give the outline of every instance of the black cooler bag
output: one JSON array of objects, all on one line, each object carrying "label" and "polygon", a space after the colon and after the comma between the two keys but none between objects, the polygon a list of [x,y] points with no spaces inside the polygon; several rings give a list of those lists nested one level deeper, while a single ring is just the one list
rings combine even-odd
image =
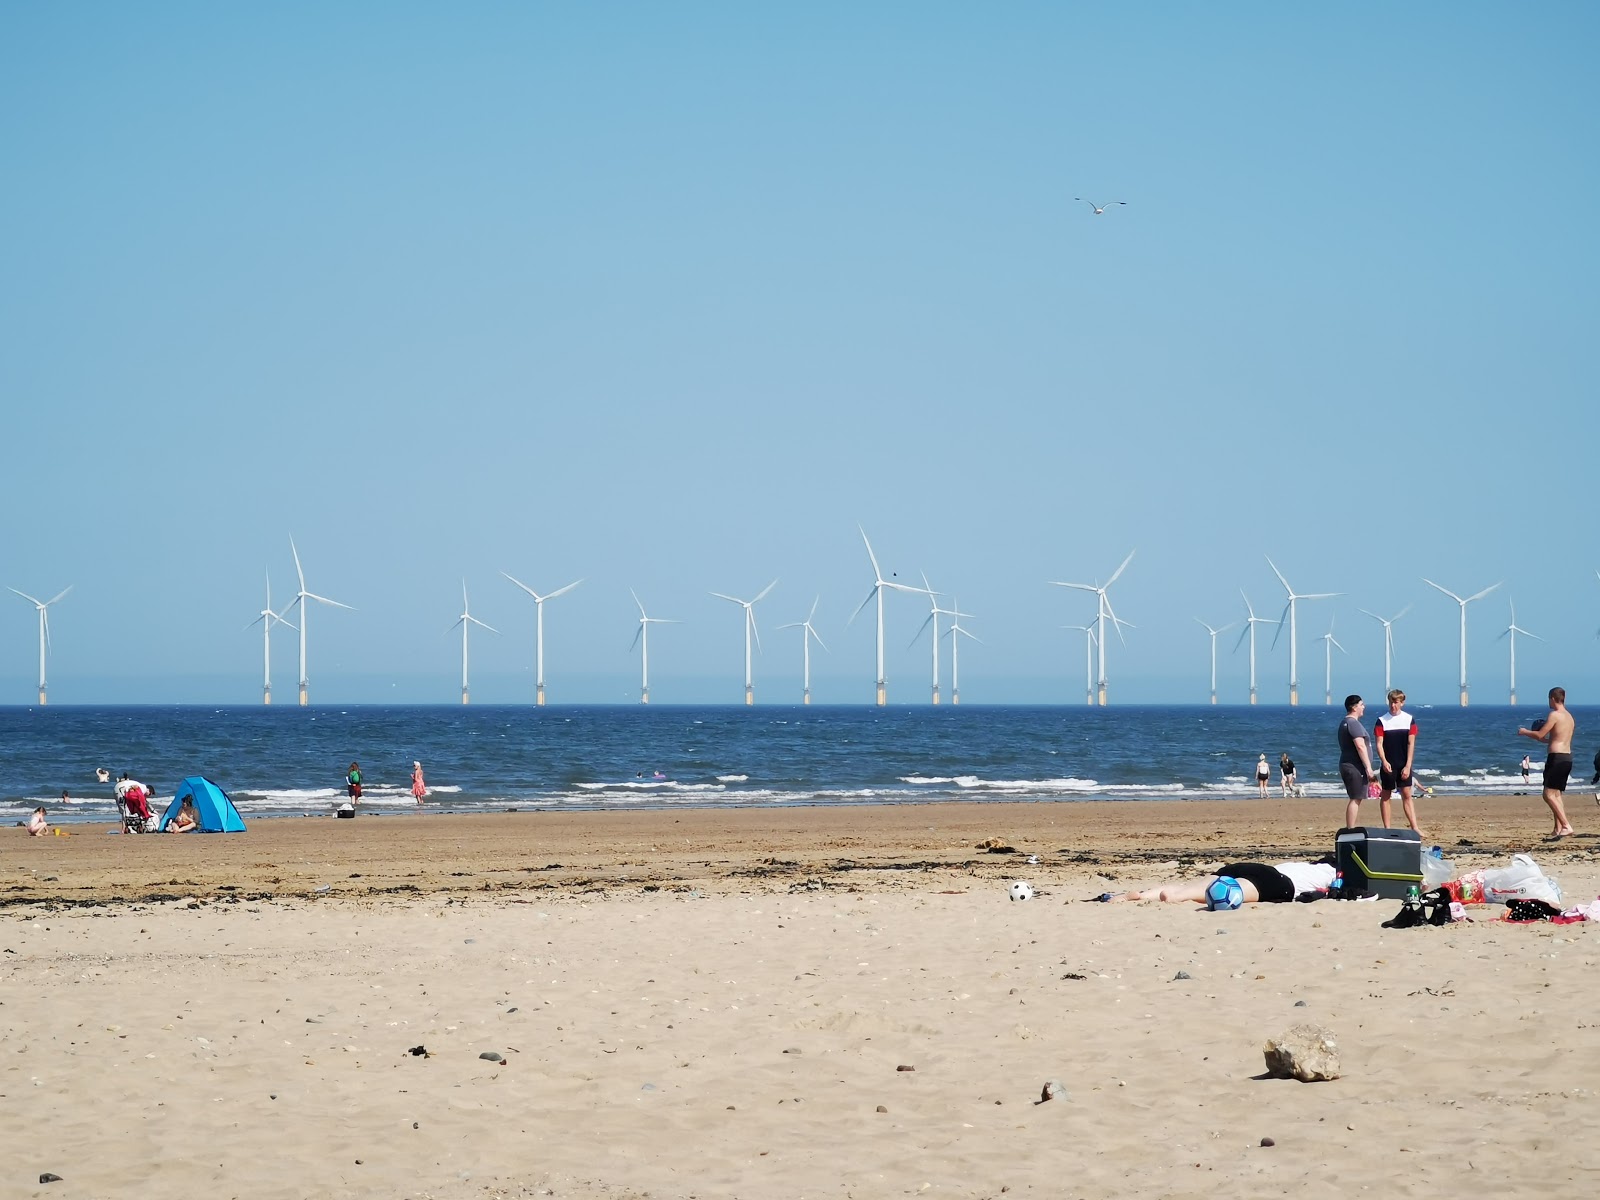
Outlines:
[{"label": "black cooler bag", "polygon": [[1340,896],[1353,900],[1375,892],[1380,898],[1403,899],[1411,885],[1422,887],[1421,836],[1413,830],[1363,827],[1342,829],[1336,835],[1336,867],[1342,877]]}]

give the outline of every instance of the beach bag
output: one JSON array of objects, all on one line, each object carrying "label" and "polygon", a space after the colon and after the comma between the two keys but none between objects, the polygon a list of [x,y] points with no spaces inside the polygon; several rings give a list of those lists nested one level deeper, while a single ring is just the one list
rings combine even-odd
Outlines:
[{"label": "beach bag", "polygon": [[1380,799],[1382,792],[1381,785],[1377,782],[1369,782],[1366,791],[1366,799]]}]

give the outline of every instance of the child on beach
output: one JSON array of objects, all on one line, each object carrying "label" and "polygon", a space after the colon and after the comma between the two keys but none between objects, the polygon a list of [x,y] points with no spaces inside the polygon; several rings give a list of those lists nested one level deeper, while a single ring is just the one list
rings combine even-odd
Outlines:
[{"label": "child on beach", "polygon": [[417,805],[423,805],[426,789],[421,762],[414,760],[411,784],[411,790]]},{"label": "child on beach", "polygon": [[346,776],[347,794],[352,805],[358,805],[360,801],[362,792],[362,775],[358,762],[352,761],[350,768]]},{"label": "child on beach", "polygon": [[48,832],[50,828],[45,815],[46,811],[43,806],[38,806],[32,813],[27,824],[27,828],[30,836],[37,837],[42,836]]}]

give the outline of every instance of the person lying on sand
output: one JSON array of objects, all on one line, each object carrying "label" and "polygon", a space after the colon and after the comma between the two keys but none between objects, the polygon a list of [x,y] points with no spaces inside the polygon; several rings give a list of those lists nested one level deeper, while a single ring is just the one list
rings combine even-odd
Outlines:
[{"label": "person lying on sand", "polygon": [[1207,889],[1222,876],[1236,880],[1243,894],[1243,903],[1275,903],[1292,901],[1303,895],[1315,895],[1327,892],[1337,873],[1330,857],[1313,862],[1283,862],[1271,865],[1250,862],[1225,864],[1213,874],[1199,880],[1161,884],[1154,887],[1115,894],[1108,893],[1102,898],[1109,901],[1159,900],[1169,902],[1189,902],[1203,904],[1207,903]]}]

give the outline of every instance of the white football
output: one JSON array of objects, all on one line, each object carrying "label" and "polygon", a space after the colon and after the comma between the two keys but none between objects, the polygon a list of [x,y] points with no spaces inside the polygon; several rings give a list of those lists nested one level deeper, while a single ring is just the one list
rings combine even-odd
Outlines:
[{"label": "white football", "polygon": [[1009,899],[1013,901],[1025,901],[1031,899],[1033,895],[1033,888],[1028,882],[1018,881],[1011,884],[1009,890]]}]

